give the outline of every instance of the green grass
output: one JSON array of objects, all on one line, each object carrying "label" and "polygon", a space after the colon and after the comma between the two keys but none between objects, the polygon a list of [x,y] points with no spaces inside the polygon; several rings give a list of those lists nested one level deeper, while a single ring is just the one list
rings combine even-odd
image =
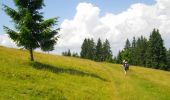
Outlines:
[{"label": "green grass", "polygon": [[77,58],[58,56],[54,55],[50,55],[39,53],[34,53],[36,62],[30,62],[28,56],[29,58],[29,54],[27,51],[8,48],[0,47],[0,100],[45,100],[92,100],[170,100],[170,72],[133,66],[130,66],[130,70],[126,76],[124,74],[121,65],[106,63],[99,63],[88,60],[81,59]]}]

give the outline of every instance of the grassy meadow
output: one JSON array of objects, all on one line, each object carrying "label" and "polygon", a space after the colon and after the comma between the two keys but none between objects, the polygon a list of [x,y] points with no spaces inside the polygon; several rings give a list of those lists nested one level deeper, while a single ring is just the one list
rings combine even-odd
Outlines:
[{"label": "grassy meadow", "polygon": [[88,60],[70,57],[59,56],[40,53],[34,53],[35,62],[29,62],[29,51],[14,49],[10,48],[0,47],[0,100],[170,100],[170,72],[146,68],[141,67],[131,66],[129,72],[125,75],[122,69],[122,65],[107,63],[101,63]]}]

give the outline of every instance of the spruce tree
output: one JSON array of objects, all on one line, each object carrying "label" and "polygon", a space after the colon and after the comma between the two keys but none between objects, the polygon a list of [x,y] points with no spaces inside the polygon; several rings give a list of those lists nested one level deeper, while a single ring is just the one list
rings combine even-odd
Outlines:
[{"label": "spruce tree", "polygon": [[81,47],[81,53],[80,54],[82,58],[84,58],[94,60],[95,58],[95,51],[96,53],[95,48],[95,43],[93,39],[91,39],[87,38],[86,40],[86,37]]},{"label": "spruce tree", "polygon": [[167,49],[167,62],[168,68],[166,69],[170,70],[170,47],[168,51]]},{"label": "spruce tree", "polygon": [[133,64],[132,63],[131,51],[130,50],[132,49],[126,49],[122,51],[121,54],[122,60],[127,60],[129,64]]},{"label": "spruce tree", "polygon": [[94,41],[92,37],[90,40],[89,38],[88,45],[88,59],[95,60],[96,50],[96,46]]},{"label": "spruce tree", "polygon": [[61,53],[63,54],[61,55],[66,56],[66,52],[65,51]]},{"label": "spruce tree", "polygon": [[91,58],[90,51],[91,53],[91,43],[89,42],[91,42],[89,38],[87,38],[87,42],[86,47],[87,45],[86,49],[87,47],[86,58],[89,59]]},{"label": "spruce tree", "polygon": [[112,63],[117,63],[117,57],[114,57],[112,61]]},{"label": "spruce tree", "polygon": [[71,53],[70,49],[68,49],[67,56],[72,56]]},{"label": "spruce tree", "polygon": [[[66,51],[62,52],[62,55],[65,56],[72,56],[70,49],[69,49]],[[74,55],[75,57],[75,54]],[[77,55],[77,54],[76,53],[76,55]]]},{"label": "spruce tree", "polygon": [[124,49],[130,49],[131,45],[129,39],[127,39],[125,45]]},{"label": "spruce tree", "polygon": [[142,36],[139,38],[138,39],[136,43],[136,57],[137,65],[144,66],[146,66],[146,58],[147,60],[146,56],[147,44],[147,39]]},{"label": "spruce tree", "polygon": [[97,43],[96,50],[96,60],[99,61],[103,61],[103,49],[102,51],[103,47],[103,46],[100,38],[99,38]]},{"label": "spruce tree", "polygon": [[136,45],[137,47],[136,38],[134,36],[133,38],[131,52],[132,62],[130,62],[134,65],[138,65],[137,64],[136,55],[137,57],[136,50]]},{"label": "spruce tree", "polygon": [[122,58],[122,51],[119,51],[117,57],[116,61],[118,64],[122,64],[123,59]]},{"label": "spruce tree", "polygon": [[111,62],[112,60],[112,53],[109,41],[108,42],[107,38],[103,44],[103,57],[104,61],[106,61]]},{"label": "spruce tree", "polygon": [[79,57],[78,53],[77,52],[73,52],[72,55],[74,57]]},{"label": "spruce tree", "polygon": [[132,64],[132,59],[131,55],[132,57],[131,52],[131,44],[129,40],[130,39],[127,39],[125,45],[124,50],[121,52],[122,60],[127,60],[128,62],[128,63]]},{"label": "spruce tree", "polygon": [[87,58],[87,54],[88,50],[87,51],[88,46],[87,43],[87,39],[85,38],[81,47],[81,51],[80,54],[81,58]]},{"label": "spruce tree", "polygon": [[133,37],[132,46],[132,48],[135,48],[136,46],[136,39],[137,38]]},{"label": "spruce tree", "polygon": [[55,36],[58,34],[58,30],[60,29],[53,30],[52,28],[55,24],[56,26],[57,18],[47,19],[49,20],[44,20],[43,17],[42,12],[39,11],[44,7],[44,5],[43,0],[13,0],[14,3],[16,7],[16,9],[11,8],[6,5],[3,5],[3,9],[8,16],[13,20],[15,27],[16,30],[13,30],[5,26],[4,27],[5,30],[9,36],[17,45],[18,46],[26,49],[29,50],[30,54],[30,60],[33,61],[34,61],[33,50],[37,48],[39,48],[44,51],[50,51],[54,49],[54,45],[55,45],[58,39],[58,36]]},{"label": "spruce tree", "polygon": [[152,32],[152,34],[150,36],[148,44],[147,57],[148,58],[147,61],[147,66],[158,69],[162,69],[167,70],[166,52],[166,48],[164,46],[163,41],[158,29],[156,30],[155,28]]}]

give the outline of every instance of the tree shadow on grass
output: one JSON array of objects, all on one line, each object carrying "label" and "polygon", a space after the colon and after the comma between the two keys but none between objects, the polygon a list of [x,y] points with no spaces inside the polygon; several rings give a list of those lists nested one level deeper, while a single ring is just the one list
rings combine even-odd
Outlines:
[{"label": "tree shadow on grass", "polygon": [[68,68],[59,68],[59,67],[47,64],[44,64],[40,62],[32,62],[31,65],[33,68],[40,70],[46,70],[56,74],[63,73],[65,73],[73,75],[84,76],[88,76],[99,79],[103,81],[107,81],[107,80],[93,73],[85,72],[74,69]]}]

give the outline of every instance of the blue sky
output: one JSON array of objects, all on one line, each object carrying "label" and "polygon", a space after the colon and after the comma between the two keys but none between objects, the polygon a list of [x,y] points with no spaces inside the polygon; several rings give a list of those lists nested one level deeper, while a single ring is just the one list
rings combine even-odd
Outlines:
[{"label": "blue sky", "polygon": [[[102,16],[107,13],[107,12],[116,14],[121,12],[127,9],[131,4],[138,3],[144,3],[148,5],[151,5],[155,3],[155,1],[153,0],[46,0],[44,1],[46,6],[47,7],[44,7],[42,11],[44,12],[44,14],[45,18],[58,17],[56,16],[60,17],[59,21],[59,25],[64,19],[72,19],[74,16],[76,12],[76,6],[81,2],[85,2],[93,4],[95,6],[99,7],[101,10],[100,16]],[[3,27],[4,25],[12,27],[11,20],[2,10],[2,4],[5,4],[13,8],[14,8],[13,0],[0,0],[0,5],[1,3],[0,10],[0,34],[6,33],[3,31]]]}]

